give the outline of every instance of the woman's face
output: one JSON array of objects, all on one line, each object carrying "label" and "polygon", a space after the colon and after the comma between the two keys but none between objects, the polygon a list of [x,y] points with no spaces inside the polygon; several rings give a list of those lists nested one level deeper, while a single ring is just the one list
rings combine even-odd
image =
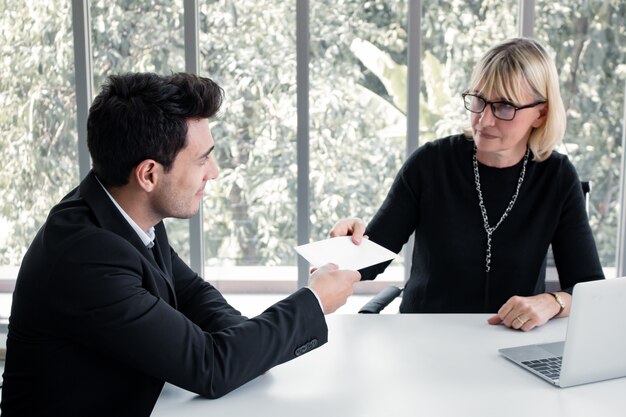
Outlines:
[{"label": "woman's face", "polygon": [[[517,110],[512,120],[502,120],[496,117],[493,113],[491,102],[511,101],[493,94],[488,96],[479,96],[488,102],[484,109],[481,113],[470,113],[473,136],[478,151],[483,154],[497,154],[501,157],[510,157],[515,163],[524,155],[532,129],[541,126],[545,121],[545,116],[547,112],[547,103],[542,104]],[[520,102],[510,103],[516,107],[520,107],[537,102],[530,94],[525,92],[520,98]]]}]

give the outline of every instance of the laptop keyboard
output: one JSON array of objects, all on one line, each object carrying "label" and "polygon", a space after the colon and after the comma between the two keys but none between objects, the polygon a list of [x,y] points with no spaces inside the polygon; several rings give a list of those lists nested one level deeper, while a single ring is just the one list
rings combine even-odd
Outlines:
[{"label": "laptop keyboard", "polygon": [[521,363],[538,372],[551,379],[557,381],[559,378],[561,367],[562,357],[551,357],[553,358],[540,359],[538,360],[524,361]]}]

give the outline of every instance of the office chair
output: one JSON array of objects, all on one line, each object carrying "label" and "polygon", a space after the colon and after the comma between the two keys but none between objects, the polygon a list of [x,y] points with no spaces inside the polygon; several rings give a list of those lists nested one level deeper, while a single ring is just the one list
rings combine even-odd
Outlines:
[{"label": "office chair", "polygon": [[[403,288],[391,284],[390,286],[386,287],[378,293],[364,305],[363,305],[359,311],[360,314],[378,314],[386,307],[397,297],[401,295]],[[550,246],[544,260],[542,268],[541,267],[539,278],[546,282],[546,292],[554,292],[560,290],[560,285],[558,281],[546,281],[546,267],[549,266],[554,267],[555,265],[552,251]],[[591,181],[581,181],[581,185],[584,197],[585,197],[585,206],[588,214],[589,210],[589,196],[591,189]]]}]

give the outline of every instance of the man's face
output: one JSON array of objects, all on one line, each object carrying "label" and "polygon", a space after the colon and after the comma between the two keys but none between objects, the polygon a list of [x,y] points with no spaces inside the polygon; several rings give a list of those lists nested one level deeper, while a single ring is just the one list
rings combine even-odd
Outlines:
[{"label": "man's face", "polygon": [[189,218],[197,213],[204,193],[204,189],[207,181],[218,177],[218,169],[212,154],[214,147],[214,141],[209,126],[208,119],[199,119],[197,120],[188,120],[187,144],[177,155],[169,172],[163,174],[154,195],[153,204],[154,208],[162,217]]}]

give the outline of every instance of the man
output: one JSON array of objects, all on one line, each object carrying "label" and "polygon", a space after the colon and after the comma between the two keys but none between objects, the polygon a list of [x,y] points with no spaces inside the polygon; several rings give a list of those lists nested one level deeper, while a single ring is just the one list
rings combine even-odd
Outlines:
[{"label": "man", "polygon": [[217,177],[218,171],[212,155],[214,144],[208,122],[222,104],[223,90],[211,80],[184,73],[164,77],[153,74],[129,74],[110,77],[90,109],[88,121],[88,144],[94,167],[81,184],[55,206],[25,255],[16,283],[10,320],[1,408],[3,416],[149,416],[165,381],[210,398],[220,397],[274,367],[327,342],[327,329],[324,316],[344,304],[360,274],[353,271],[340,271],[333,265],[322,266],[311,275],[308,288],[302,288],[253,319],[247,319],[225,301],[218,291],[192,271],[170,247],[162,220],[167,217],[188,218],[197,213],[206,182]]}]

